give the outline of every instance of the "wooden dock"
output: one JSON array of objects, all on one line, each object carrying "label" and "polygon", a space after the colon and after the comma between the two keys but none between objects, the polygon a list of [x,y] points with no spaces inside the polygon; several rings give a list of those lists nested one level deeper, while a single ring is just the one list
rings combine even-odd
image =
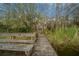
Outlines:
[{"label": "wooden dock", "polygon": [[39,34],[38,37],[37,43],[36,41],[34,48],[34,51],[32,55],[35,56],[57,56],[56,52],[55,51],[51,45],[48,40],[43,34]]},{"label": "wooden dock", "polygon": [[[57,55],[56,53],[50,44],[47,39],[43,34],[39,34],[38,37],[36,37],[36,34],[14,33],[11,34],[11,33],[10,34],[9,33],[8,34],[3,33],[3,34],[1,35],[1,33],[0,34],[1,36],[8,36],[8,35],[10,36],[11,35],[11,36],[27,36],[28,37],[28,36],[31,36],[32,38],[31,40],[0,39],[0,55],[9,55],[10,56],[10,55],[19,55],[19,53],[20,53],[20,56],[22,53],[19,52],[23,52],[24,54],[22,54],[27,56],[56,56]],[[10,51],[8,54],[4,52],[4,51]],[[14,53],[11,53],[11,52],[14,52]],[[17,54],[15,52],[17,52]],[[11,54],[9,54],[10,52]],[[3,51],[3,52],[2,52]],[[15,53],[15,54],[14,53]]]}]

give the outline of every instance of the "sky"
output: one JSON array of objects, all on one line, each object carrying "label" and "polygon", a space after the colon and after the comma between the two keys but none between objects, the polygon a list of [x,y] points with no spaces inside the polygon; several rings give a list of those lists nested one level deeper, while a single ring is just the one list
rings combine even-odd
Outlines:
[{"label": "sky", "polygon": [[[57,12],[56,9],[56,4],[54,3],[38,3],[34,4],[38,7],[35,8],[44,15],[49,17],[47,18],[50,18],[55,17]],[[67,13],[65,12],[66,13],[62,12],[61,12],[63,9],[63,6],[65,6],[65,3],[62,3],[61,5],[60,3],[61,7],[60,9],[62,9],[59,13],[61,13],[61,16],[68,14],[70,14],[72,10],[79,6],[79,4],[72,8],[71,10],[67,11]],[[5,5],[0,3],[0,16],[2,16],[5,12],[7,10],[9,9],[6,9],[6,7],[8,4],[4,7],[4,6]],[[13,6],[11,8],[15,7],[16,4],[10,4]],[[26,7],[28,6],[26,5],[25,5]],[[26,2],[26,4],[27,4],[27,3]],[[67,3],[67,5],[68,5],[68,4]],[[65,8],[65,10],[66,10],[66,9]],[[27,13],[27,12],[26,11],[26,13]]]},{"label": "sky", "polygon": [[[38,11],[39,11],[45,15],[49,17],[51,17],[55,16],[55,4],[51,3],[46,3],[48,4],[44,3],[38,3],[37,6]],[[5,8],[4,9],[3,4],[0,4],[0,16],[6,11],[4,10]]]},{"label": "sky", "polygon": [[51,17],[55,16],[55,4],[51,3],[47,4],[38,4],[38,10],[42,12],[44,14],[49,17]]}]

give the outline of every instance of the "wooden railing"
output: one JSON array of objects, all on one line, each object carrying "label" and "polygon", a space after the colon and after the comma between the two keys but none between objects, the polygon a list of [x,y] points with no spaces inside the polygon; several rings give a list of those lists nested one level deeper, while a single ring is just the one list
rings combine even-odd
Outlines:
[{"label": "wooden railing", "polygon": [[[46,56],[51,55],[52,56],[56,56],[57,55],[54,50],[51,46],[47,39],[44,35],[40,34],[38,35],[35,33],[0,33],[0,36],[9,36],[12,38],[8,39],[0,39],[0,51],[13,51],[18,52],[16,51],[21,52],[25,53],[23,54],[30,56],[28,55],[35,56],[44,56],[42,55]],[[22,36],[26,37],[30,37],[32,38],[27,40],[26,38],[25,40],[21,39],[16,39],[16,37],[24,37]],[[1,56],[3,54],[4,56],[3,52],[1,54],[0,52]],[[12,52],[11,54],[13,54]],[[15,52],[15,54],[16,54],[16,53]],[[7,55],[7,54],[6,53],[6,55]]]},{"label": "wooden railing", "polygon": [[[25,52],[25,55],[30,55],[35,42],[36,38],[36,33],[0,33],[0,36],[9,36],[11,38],[7,39],[0,39],[0,50],[4,50],[17,51],[21,51]],[[31,38],[27,40],[28,39],[22,40],[24,39],[16,39],[16,37],[31,37]]]}]

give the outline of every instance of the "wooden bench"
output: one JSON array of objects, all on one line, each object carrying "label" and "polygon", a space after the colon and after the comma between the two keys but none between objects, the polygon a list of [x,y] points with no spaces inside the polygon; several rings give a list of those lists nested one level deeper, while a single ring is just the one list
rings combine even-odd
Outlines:
[{"label": "wooden bench", "polygon": [[5,43],[0,43],[0,50],[9,51],[16,51],[21,52],[25,52],[25,55],[30,55],[32,51],[33,47],[33,44],[28,44],[30,45],[24,44],[12,44],[10,43],[6,44],[8,43],[3,44]]},{"label": "wooden bench", "polygon": [[31,39],[29,40],[23,40],[21,39],[17,40],[13,38],[14,39],[0,39],[0,50],[9,51],[24,51],[25,53],[25,55],[30,55],[32,51],[36,38],[36,34],[34,33],[0,33],[0,36],[17,36],[21,37],[22,36],[31,37]]}]

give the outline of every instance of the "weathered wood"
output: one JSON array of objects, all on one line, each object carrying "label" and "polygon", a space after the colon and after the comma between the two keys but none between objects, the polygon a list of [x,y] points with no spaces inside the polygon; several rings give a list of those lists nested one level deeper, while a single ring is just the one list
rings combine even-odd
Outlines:
[{"label": "weathered wood", "polygon": [[22,35],[22,37],[26,36],[24,37],[31,37],[31,39],[27,40],[28,39],[26,38],[26,40],[13,38],[13,39],[10,38],[6,39],[8,38],[4,39],[0,39],[0,43],[28,43],[26,44],[30,43],[34,43],[36,39],[36,34],[34,33],[0,33],[0,36],[12,36],[21,37]]},{"label": "weathered wood", "polygon": [[0,33],[0,36],[23,36],[30,37],[28,36],[32,37],[30,36],[35,36],[35,33]]},{"label": "weathered wood", "polygon": [[20,51],[29,51],[33,46],[33,44],[18,44],[6,43],[0,43],[0,50],[7,50]]},{"label": "weathered wood", "polygon": [[[36,39],[36,35],[34,34],[34,37],[33,38],[34,40],[15,40],[14,38],[12,41],[11,39],[0,39],[0,50],[4,50],[4,51],[18,51],[18,52],[22,52],[23,51],[25,52],[25,55],[32,55],[32,56],[56,56],[57,55],[56,53],[50,44],[47,39],[44,35],[40,34],[38,34]],[[4,34],[2,36],[8,35],[8,34]],[[14,35],[14,34],[11,34],[11,35]],[[18,36],[16,35],[16,36]],[[1,35],[1,34],[0,34]],[[10,34],[9,35],[10,35]],[[25,34],[24,34],[25,35]],[[28,44],[29,43],[29,44]]]},{"label": "weathered wood", "polygon": [[4,50],[0,50],[0,56],[26,56],[26,55],[24,51],[16,51]]},{"label": "weathered wood", "polygon": [[8,39],[0,39],[0,43],[19,43],[23,44],[21,43],[26,44],[24,43],[28,44],[32,44],[36,41],[34,40],[18,40],[12,39],[14,40]]},{"label": "weathered wood", "polygon": [[[0,52],[1,50],[4,51],[17,51],[15,52],[19,51],[17,52],[23,52],[21,51],[25,52],[25,55],[30,55],[32,51],[36,38],[36,34],[34,33],[0,33],[0,36],[10,36],[23,37],[21,36],[25,37],[23,36],[27,37],[31,37],[31,39],[27,40],[19,39],[21,40],[11,39],[0,39]],[[6,54],[8,53],[5,53],[2,55]]]},{"label": "weathered wood", "polygon": [[30,55],[33,47],[33,44],[18,44],[6,43],[5,44],[3,43],[1,44],[0,42],[0,50],[9,51],[14,51],[23,52],[21,51],[25,52],[25,55]]},{"label": "weathered wood", "polygon": [[34,51],[32,55],[35,56],[57,56],[56,52],[55,51],[50,44],[47,39],[44,35],[40,34],[39,36],[38,34],[38,39],[36,43],[35,42]]}]

